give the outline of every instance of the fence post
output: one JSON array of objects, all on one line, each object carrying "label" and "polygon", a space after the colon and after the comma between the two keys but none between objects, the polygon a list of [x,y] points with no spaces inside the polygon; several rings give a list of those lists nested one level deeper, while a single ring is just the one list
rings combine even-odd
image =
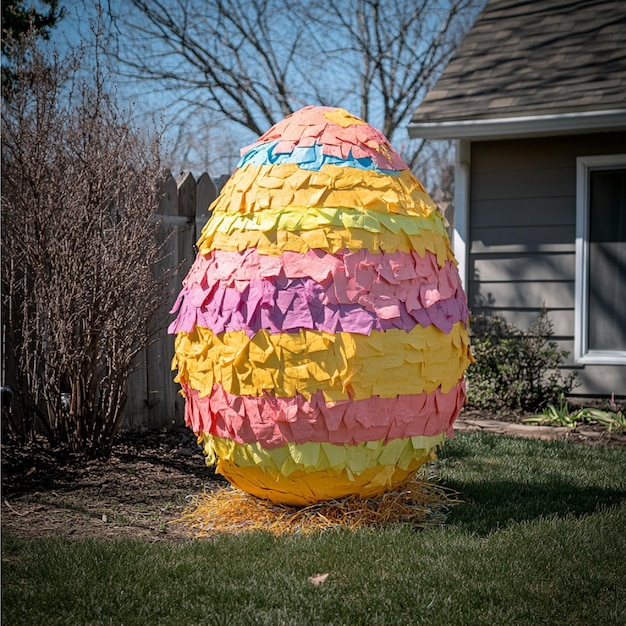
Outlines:
[{"label": "fence post", "polygon": [[195,218],[196,222],[196,240],[198,239],[203,228],[207,222],[210,216],[209,207],[216,198],[216,187],[206,171],[199,178],[197,182]]},{"label": "fence post", "polygon": [[174,352],[174,336],[167,334],[167,328],[172,318],[169,311],[188,271],[195,258],[194,245],[209,215],[208,207],[215,198],[216,192],[214,184],[206,172],[196,181],[191,173],[185,171],[175,180],[170,173],[163,184],[158,217],[159,224],[158,233],[159,241],[164,242],[166,256],[156,271],[167,273],[169,294],[166,304],[158,311],[159,331],[137,360],[138,370],[131,375],[128,382],[128,399],[125,415],[125,427],[132,429],[142,428],[155,429],[184,424],[184,400],[179,393],[180,386],[173,382],[174,373],[171,369],[171,362]]},{"label": "fence post", "polygon": [[[155,423],[150,403],[155,399],[153,394],[149,392],[148,377],[148,372],[151,365],[148,361],[149,357],[149,348],[144,348],[135,358],[134,365],[135,369],[128,379],[127,384],[127,401],[124,413],[124,427],[133,430],[155,428],[161,426],[160,419]],[[159,200],[157,237],[159,242],[163,242],[168,234],[167,228],[162,224],[163,216],[177,215],[178,209],[178,195],[176,181],[168,171],[161,186]],[[166,272],[172,273],[175,265],[171,250],[168,246],[165,252],[166,256],[155,270],[159,274]],[[161,326],[167,322],[160,311],[158,317],[159,333],[150,339],[152,343],[159,343],[162,339]]]}]

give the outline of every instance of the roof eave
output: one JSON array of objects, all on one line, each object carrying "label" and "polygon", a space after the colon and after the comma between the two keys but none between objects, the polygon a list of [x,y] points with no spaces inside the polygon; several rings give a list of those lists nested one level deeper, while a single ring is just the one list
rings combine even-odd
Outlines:
[{"label": "roof eave", "polygon": [[626,109],[613,109],[613,110],[566,113],[537,116],[526,116],[471,120],[461,120],[419,123],[410,123],[408,127],[409,137],[414,138],[439,139],[467,139],[484,140],[547,135],[578,132],[594,132],[626,129]]}]

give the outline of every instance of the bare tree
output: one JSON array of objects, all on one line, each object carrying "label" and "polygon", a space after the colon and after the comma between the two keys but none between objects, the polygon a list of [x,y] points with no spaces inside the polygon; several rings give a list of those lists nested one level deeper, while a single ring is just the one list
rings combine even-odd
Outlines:
[{"label": "bare tree", "polygon": [[152,331],[152,315],[163,298],[163,288],[153,271],[162,254],[155,238],[159,183],[161,172],[158,141],[143,136],[117,106],[115,92],[107,89],[107,74],[97,55],[90,75],[77,74],[77,57],[45,59],[32,40],[25,41],[18,59],[14,96],[2,106],[2,308],[6,377],[16,390],[9,427],[24,440],[41,424],[51,443],[93,456],[108,454],[121,421],[126,398],[126,382],[136,354],[145,346]]},{"label": "bare tree", "polygon": [[41,0],[40,5],[49,6],[47,12],[38,11],[36,7],[26,8],[21,0],[4,0],[1,4],[2,26],[1,46],[2,58],[2,79],[3,97],[8,97],[11,92],[13,77],[12,58],[14,50],[19,50],[22,37],[28,33],[32,36],[48,39],[50,35],[50,31],[65,14],[65,9],[59,6],[59,0]]},{"label": "bare tree", "polygon": [[306,104],[344,106],[382,130],[401,151],[411,167],[416,165],[423,142],[409,140],[406,130],[411,114],[443,68],[484,1],[478,0],[261,0],[130,0],[123,13],[114,17],[125,36],[118,39],[117,57],[129,77],[154,86],[162,97],[172,96],[178,121],[226,119],[258,136],[286,115]]},{"label": "bare tree", "polygon": [[[415,109],[450,58],[481,4],[475,0],[356,0],[350,1],[333,0],[313,3],[307,11],[308,19],[315,27],[318,44],[322,50],[332,51],[332,63],[327,71],[336,73],[344,87],[339,96],[339,101],[353,107],[360,116],[380,129],[401,151],[409,166],[415,169],[424,146],[424,140],[409,141],[407,130],[408,123]],[[319,99],[328,98],[327,88],[314,82],[315,93]]]}]

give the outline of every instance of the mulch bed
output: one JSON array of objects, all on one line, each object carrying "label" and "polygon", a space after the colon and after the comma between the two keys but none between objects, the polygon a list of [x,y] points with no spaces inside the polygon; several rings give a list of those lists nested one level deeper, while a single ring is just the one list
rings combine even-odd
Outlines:
[{"label": "mulch bed", "polygon": [[90,537],[110,538],[127,537],[140,538],[153,541],[187,539],[187,533],[181,525],[176,523],[192,496],[225,482],[208,467],[191,431],[182,427],[167,432],[127,433],[120,435],[109,459],[88,460],[78,455],[64,455],[41,446],[30,445],[22,448],[2,443],[2,529],[20,537],[50,537],[61,536],[79,539]]}]

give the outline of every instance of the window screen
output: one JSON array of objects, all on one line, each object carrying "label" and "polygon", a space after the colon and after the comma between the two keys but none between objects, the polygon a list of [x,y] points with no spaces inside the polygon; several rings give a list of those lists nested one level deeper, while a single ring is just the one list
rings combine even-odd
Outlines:
[{"label": "window screen", "polygon": [[588,350],[626,351],[626,168],[620,169],[594,169],[589,171],[589,230],[588,305],[587,326]]}]

